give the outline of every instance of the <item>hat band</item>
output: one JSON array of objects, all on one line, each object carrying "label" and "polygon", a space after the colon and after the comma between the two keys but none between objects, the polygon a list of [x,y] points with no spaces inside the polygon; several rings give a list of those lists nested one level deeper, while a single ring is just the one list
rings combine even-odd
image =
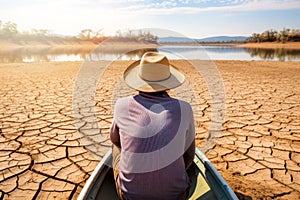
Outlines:
[{"label": "hat band", "polygon": [[141,73],[138,73],[139,77],[143,80],[149,82],[159,82],[164,81],[170,78],[171,77],[171,73],[170,72],[169,76],[163,79],[157,80],[148,80],[144,78],[139,74]]}]

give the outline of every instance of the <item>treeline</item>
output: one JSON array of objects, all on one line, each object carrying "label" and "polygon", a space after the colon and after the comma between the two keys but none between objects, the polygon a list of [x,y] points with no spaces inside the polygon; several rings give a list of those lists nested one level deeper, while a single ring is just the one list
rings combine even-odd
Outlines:
[{"label": "treeline", "polygon": [[136,42],[144,42],[157,43],[158,37],[152,34],[148,31],[136,31],[130,30],[122,32],[121,30],[116,31],[115,36],[104,36],[102,29],[95,31],[91,29],[85,29],[81,30],[77,36],[58,36],[54,34],[49,30],[45,29],[32,29],[28,31],[19,32],[17,24],[9,21],[7,22],[2,22],[0,19],[0,39],[8,39],[17,43],[24,42],[36,41],[43,42],[49,42],[49,41],[53,42],[76,41],[89,41],[95,43],[99,43],[107,39],[111,39],[115,41],[120,41],[125,42],[129,41]]},{"label": "treeline", "polygon": [[300,40],[300,30],[298,29],[288,29],[284,28],[283,30],[279,31],[273,30],[273,29],[265,31],[262,33],[254,33],[246,40],[249,42],[283,42],[281,43],[290,42],[299,42]]},{"label": "treeline", "polygon": [[219,45],[228,44],[226,45],[233,44],[237,44],[244,43],[247,41],[239,40],[224,40],[226,41],[221,40],[223,41],[214,41],[210,42],[202,41],[198,42],[199,44],[210,45]]},{"label": "treeline", "polygon": [[17,24],[12,22],[9,22],[11,21],[5,23],[0,20],[0,35],[14,35],[18,34]]},{"label": "treeline", "polygon": [[93,31],[92,29],[83,29],[79,34],[79,39],[84,40],[91,41],[95,43],[99,43],[106,39],[110,39],[115,41],[126,42],[142,42],[157,43],[158,37],[152,34],[148,31],[141,31],[128,30],[123,32],[119,30],[115,32],[115,36],[104,36],[101,29],[97,31]]},{"label": "treeline", "polygon": [[0,20],[0,39],[12,42],[12,43],[21,44],[31,44],[32,42],[45,43],[60,43],[60,44],[66,41],[77,41],[78,39],[71,37],[62,37],[54,35],[50,30],[44,29],[32,29],[29,31],[19,31],[18,28],[17,24],[9,21],[8,22],[4,22]]},{"label": "treeline", "polygon": [[52,32],[50,30],[44,29],[31,29],[30,31],[26,31],[20,32],[18,29],[18,28],[17,24],[9,21],[7,22],[2,22],[0,19],[0,35],[2,36],[13,37],[18,35],[27,36],[25,35],[41,36],[45,37],[46,36],[53,36]]}]

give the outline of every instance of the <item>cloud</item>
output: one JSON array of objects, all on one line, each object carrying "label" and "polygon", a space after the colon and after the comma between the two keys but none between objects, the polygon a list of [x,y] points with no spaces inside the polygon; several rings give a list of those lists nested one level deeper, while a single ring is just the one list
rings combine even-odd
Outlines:
[{"label": "cloud", "polygon": [[239,8],[243,10],[280,10],[299,9],[300,7],[300,2],[297,0],[256,0],[248,0],[239,5],[236,6],[236,8]]},{"label": "cloud", "polygon": [[[146,25],[151,27],[176,28],[183,30],[181,27],[189,28],[183,18],[189,15],[192,15],[191,19],[197,24],[197,14],[204,16],[208,16],[212,13],[215,18],[207,18],[206,21],[210,21],[222,27],[222,21],[229,17],[223,16],[235,16],[240,17],[241,12],[264,10],[290,10],[294,9],[297,12],[300,8],[300,0],[222,0],[218,1],[214,0],[146,0],[62,0],[58,1],[44,0],[27,0],[21,1],[17,4],[13,1],[0,0],[1,5],[0,10],[0,20],[5,21],[11,21],[17,23],[19,30],[29,30],[33,28],[39,29],[43,28],[51,30],[56,33],[71,34],[77,34],[82,28],[90,28],[94,30],[103,28],[104,32],[113,33],[117,29],[131,29],[143,27]],[[284,26],[297,27],[299,23],[296,21],[297,15],[294,19],[288,17],[281,22],[277,16],[277,21],[272,19],[267,23],[267,27],[277,23],[278,27],[283,26],[279,23],[285,23]],[[195,34],[196,28],[191,26],[190,34]],[[261,20],[254,17],[253,21],[259,22]],[[170,23],[171,20],[179,20],[175,23]],[[172,19],[168,15],[172,15]],[[241,23],[240,27],[244,26]]]},{"label": "cloud", "polygon": [[268,10],[277,10],[300,9],[300,0],[221,0],[217,1],[213,0],[165,0],[117,0],[64,0],[57,1],[41,0],[25,0],[20,4],[9,3],[9,2],[4,3],[4,0],[0,0],[3,5],[0,10],[5,10],[5,8],[12,7],[16,8],[20,7],[24,8],[33,7],[37,7],[53,9],[61,7],[66,8],[79,8],[83,9],[85,8],[89,9],[92,7],[93,9],[98,8],[99,10],[115,9],[124,12],[141,12],[157,14],[192,14],[210,11],[245,11]]},{"label": "cloud", "polygon": [[281,10],[300,9],[300,1],[296,0],[222,0],[217,2],[210,0],[184,0],[174,1],[170,0],[168,1],[147,1],[147,4],[140,0],[138,4],[132,5],[133,4],[121,8],[123,11],[138,12],[157,14],[194,14],[202,12],[215,11],[246,11],[269,10]]}]

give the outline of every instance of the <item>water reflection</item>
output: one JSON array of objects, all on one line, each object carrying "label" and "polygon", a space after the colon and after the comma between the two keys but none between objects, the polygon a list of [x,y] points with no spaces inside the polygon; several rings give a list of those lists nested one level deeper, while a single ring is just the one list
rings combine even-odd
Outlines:
[{"label": "water reflection", "polygon": [[300,59],[300,50],[281,49],[268,49],[252,48],[248,48],[245,50],[249,53],[251,57],[258,57],[264,60],[271,60],[288,61],[299,61]]},{"label": "water reflection", "polygon": [[165,53],[172,59],[184,59],[182,58],[206,60],[204,59],[221,60],[260,60],[283,61],[300,61],[300,50],[278,49],[245,48],[232,46],[160,46],[156,48],[147,48],[139,49],[125,53],[123,49],[114,48],[108,49],[96,49],[92,51],[89,49],[83,49],[79,48],[75,49],[54,48],[36,49],[30,49],[22,48],[10,51],[0,50],[0,62],[4,63],[27,62],[61,61],[82,61],[87,60],[91,61],[106,60],[113,60],[117,59],[122,60],[135,60],[140,59],[145,52],[150,50],[153,51],[157,51]]},{"label": "water reflection", "polygon": [[89,53],[88,51],[82,50],[81,49],[67,50],[60,48],[53,49],[51,48],[40,49],[40,48],[35,49],[19,48],[17,49],[8,51],[2,50],[0,52],[0,62],[10,63],[19,62],[32,62],[53,61],[57,61],[61,60],[63,61],[67,59],[67,61],[72,60],[83,60],[85,55]]},{"label": "water reflection", "polygon": [[[106,50],[100,49],[96,49],[91,53],[85,54],[85,55],[84,59],[88,61],[110,60],[136,60],[141,59],[142,56],[145,52],[150,51],[157,51],[157,48],[145,48],[141,49],[137,49],[132,51],[124,51],[124,49],[104,49]],[[125,54],[123,53],[126,52]]]},{"label": "water reflection", "polygon": [[226,46],[169,46],[158,48],[160,52],[161,51],[168,54],[169,51],[174,53],[168,55],[173,59],[177,59],[177,57],[172,55],[175,53],[176,54],[182,55],[187,58],[204,60],[208,58],[214,60],[258,60],[281,61],[300,61],[300,50],[284,49],[273,49],[251,48],[247,48],[232,46]]},{"label": "water reflection", "polygon": [[70,50],[60,49],[51,49],[53,48],[45,49],[26,49],[21,48],[16,50],[6,51],[0,51],[0,62],[5,63],[28,62],[34,62],[57,61],[80,61],[87,60],[91,61],[106,60],[116,60],[114,59],[129,60],[140,59],[146,51],[157,51],[157,48],[147,48],[139,49],[132,51],[123,54],[123,51],[116,49],[98,50],[96,49],[92,51],[87,49],[74,49]]}]

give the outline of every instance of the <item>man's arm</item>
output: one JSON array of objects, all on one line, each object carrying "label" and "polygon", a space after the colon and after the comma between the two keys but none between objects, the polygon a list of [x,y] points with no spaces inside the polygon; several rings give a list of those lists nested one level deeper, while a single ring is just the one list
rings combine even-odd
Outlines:
[{"label": "man's arm", "polygon": [[186,151],[183,156],[185,164],[185,168],[188,169],[192,163],[194,159],[195,153],[195,141],[194,139],[190,146]]},{"label": "man's arm", "polygon": [[187,170],[192,163],[194,159],[195,153],[195,133],[194,118],[193,113],[191,107],[190,109],[190,119],[189,128],[186,133],[186,137],[185,152],[183,156],[185,164],[185,167]]},{"label": "man's arm", "polygon": [[110,139],[113,144],[120,148],[121,148],[120,137],[119,132],[119,128],[115,122],[113,122],[110,129]]}]

